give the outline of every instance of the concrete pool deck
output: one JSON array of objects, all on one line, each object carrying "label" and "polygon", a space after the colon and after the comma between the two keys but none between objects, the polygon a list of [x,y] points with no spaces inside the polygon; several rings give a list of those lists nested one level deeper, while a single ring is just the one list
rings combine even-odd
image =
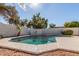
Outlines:
[{"label": "concrete pool deck", "polygon": [[56,42],[46,44],[38,45],[26,44],[14,42],[12,42],[8,41],[12,39],[10,38],[5,38],[0,40],[0,46],[3,47],[14,49],[15,49],[26,52],[34,54],[38,54],[49,51],[59,49],[64,49],[68,50],[75,51],[79,52],[79,37],[77,36],[74,36],[70,37],[56,37]]},{"label": "concrete pool deck", "polygon": [[74,36],[70,37],[58,37],[57,43],[59,48],[60,49],[64,49],[68,50],[75,51],[79,52],[79,36]]}]

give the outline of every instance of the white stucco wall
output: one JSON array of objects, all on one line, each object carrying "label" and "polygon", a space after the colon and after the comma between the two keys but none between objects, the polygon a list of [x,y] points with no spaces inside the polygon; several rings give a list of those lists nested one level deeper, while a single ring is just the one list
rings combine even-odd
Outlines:
[{"label": "white stucco wall", "polygon": [[0,35],[3,35],[4,37],[9,36],[16,36],[17,31],[16,26],[12,25],[0,24]]},{"label": "white stucco wall", "polygon": [[[39,34],[37,35],[46,34],[59,35],[61,35],[61,31],[63,31],[65,29],[69,29],[73,30],[73,35],[79,35],[79,28],[56,28],[42,29],[29,29],[25,27],[24,26],[21,32],[21,35],[31,35],[29,34],[34,35],[35,35]],[[16,36],[18,31],[17,32],[16,26],[12,25],[0,24],[0,35],[3,35],[4,37],[11,36]]]}]

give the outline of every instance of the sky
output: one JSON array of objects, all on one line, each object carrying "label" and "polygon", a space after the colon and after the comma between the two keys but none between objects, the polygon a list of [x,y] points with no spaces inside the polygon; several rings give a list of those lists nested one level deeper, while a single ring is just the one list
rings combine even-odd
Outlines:
[{"label": "sky", "polygon": [[[63,26],[64,23],[70,21],[79,21],[79,4],[77,3],[41,3],[37,5],[30,4],[26,4],[26,9],[25,10],[21,8],[18,4],[8,4],[11,5],[15,6],[17,10],[19,15],[21,18],[22,19],[28,18],[26,19],[31,20],[32,16],[35,14],[40,12],[40,14],[41,16],[46,18],[47,20],[48,18],[48,23],[53,23],[57,25],[55,26]],[[2,22],[7,23],[3,20],[0,20],[0,22]],[[1,16],[0,19],[2,19]]]}]

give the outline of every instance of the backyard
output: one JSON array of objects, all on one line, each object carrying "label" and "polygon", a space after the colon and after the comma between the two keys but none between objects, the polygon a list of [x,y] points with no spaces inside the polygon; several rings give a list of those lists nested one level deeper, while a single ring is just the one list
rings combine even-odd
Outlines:
[{"label": "backyard", "polygon": [[[18,5],[18,4],[11,5],[13,4],[10,4],[0,3],[0,19],[1,17],[0,26],[0,56],[79,56],[79,21],[77,20],[66,21],[64,22],[60,21],[60,25],[62,22],[63,24],[62,26],[58,26],[59,24],[54,22],[52,19],[51,21],[49,20],[53,18],[48,17],[50,15],[44,14],[48,16],[47,17],[43,15],[41,11],[36,13],[31,14],[30,16],[31,18],[29,19],[29,15],[30,11],[26,16],[25,11],[24,14],[22,14],[25,9],[22,8],[22,7],[26,5],[26,4],[23,3],[19,4],[20,5],[19,8],[20,8],[18,11],[18,7],[16,7]],[[53,4],[50,5],[53,6]],[[31,8],[33,6],[32,4]],[[33,11],[32,9],[31,13]],[[21,16],[20,13],[20,11],[21,12]],[[27,18],[25,17],[28,16]],[[47,5],[49,5],[48,3]],[[21,9],[21,11],[19,10]],[[15,5],[17,5],[15,6],[14,5]],[[5,23],[7,24],[4,24]]]}]

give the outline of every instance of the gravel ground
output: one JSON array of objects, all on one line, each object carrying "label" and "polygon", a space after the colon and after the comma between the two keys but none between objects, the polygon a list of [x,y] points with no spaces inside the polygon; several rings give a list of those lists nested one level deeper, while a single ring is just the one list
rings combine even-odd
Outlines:
[{"label": "gravel ground", "polygon": [[[35,56],[35,55],[27,53],[20,51],[8,49],[4,48],[0,48],[0,56]],[[63,50],[55,50],[57,51],[52,51],[40,54],[39,56],[79,56],[79,53],[71,52]]]},{"label": "gravel ground", "polygon": [[43,56],[41,55],[46,56],[79,56],[79,53],[66,51],[67,50],[58,50],[49,52],[47,52],[40,55]]}]

